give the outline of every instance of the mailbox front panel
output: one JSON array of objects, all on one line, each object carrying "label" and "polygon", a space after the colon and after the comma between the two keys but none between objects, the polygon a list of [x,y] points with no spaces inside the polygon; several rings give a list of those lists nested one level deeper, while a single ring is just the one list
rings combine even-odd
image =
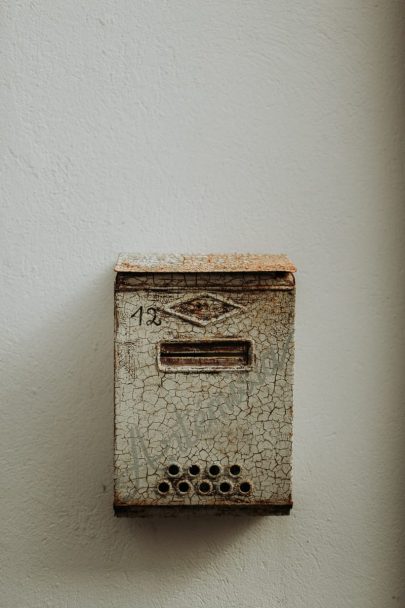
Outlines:
[{"label": "mailbox front panel", "polygon": [[115,304],[116,332],[115,341],[115,510],[118,515],[140,515],[158,511],[173,514],[181,510],[247,511],[261,513],[288,513],[291,506],[291,449],[292,427],[294,283],[291,273],[234,273],[121,273],[117,274]]}]

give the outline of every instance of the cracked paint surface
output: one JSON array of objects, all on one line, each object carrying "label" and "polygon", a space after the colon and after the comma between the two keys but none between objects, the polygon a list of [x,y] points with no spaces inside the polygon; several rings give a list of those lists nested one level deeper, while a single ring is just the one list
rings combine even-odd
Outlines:
[{"label": "cracked paint surface", "polygon": [[[249,273],[212,275],[204,273],[194,275],[175,273],[168,277],[164,274],[135,275],[117,275],[116,301],[115,451],[115,505],[155,505],[287,504],[291,503],[291,454],[292,420],[294,284],[290,273]],[[253,347],[253,362],[249,368],[205,371],[164,371],[158,367],[159,344],[163,341],[188,340],[202,341],[217,338],[235,338],[252,341]],[[206,290],[238,307],[230,317],[211,318],[209,325],[202,326],[169,313],[172,303],[189,296],[193,307],[197,298],[206,296]],[[179,477],[191,482],[191,491],[182,496],[175,490],[179,479],[170,482],[171,490],[165,496],[158,493],[158,483],[167,478],[167,466],[177,462],[184,471],[193,463],[200,467],[201,473],[193,478],[187,472]],[[206,470],[212,464],[221,465],[223,473],[213,482],[214,492],[204,497],[196,491],[197,483],[208,476]],[[218,482],[232,480],[234,492],[224,496],[218,490]],[[243,495],[237,491],[238,483],[249,480],[252,485],[251,494]],[[241,473],[236,480],[230,476],[229,467],[234,464],[240,465]]]}]

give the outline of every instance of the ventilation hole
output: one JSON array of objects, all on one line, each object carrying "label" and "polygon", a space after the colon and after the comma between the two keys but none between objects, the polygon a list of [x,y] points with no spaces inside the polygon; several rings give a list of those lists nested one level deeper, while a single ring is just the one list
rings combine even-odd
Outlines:
[{"label": "ventilation hole", "polygon": [[244,481],[240,483],[239,488],[240,493],[245,494],[247,494],[251,492],[252,486],[250,482],[248,481]]},{"label": "ventilation hole", "polygon": [[182,481],[180,481],[177,486],[177,489],[179,493],[184,494],[188,493],[191,488],[191,484],[188,481],[184,480]]},{"label": "ventilation hole", "polygon": [[173,463],[169,465],[167,470],[169,475],[172,477],[175,477],[179,475],[181,470],[179,465],[177,463]]},{"label": "ventilation hole", "polygon": [[194,464],[189,467],[189,474],[192,476],[197,476],[200,472],[200,467],[196,464]]},{"label": "ventilation hole", "polygon": [[209,475],[213,477],[217,477],[220,473],[221,472],[221,468],[219,465],[215,464],[214,464],[209,467]]},{"label": "ventilation hole", "polygon": [[198,490],[200,494],[208,494],[212,492],[212,483],[208,480],[204,480],[200,482],[198,486]]},{"label": "ventilation hole", "polygon": [[231,492],[232,488],[232,484],[228,481],[222,481],[219,485],[219,489],[220,493],[224,494],[228,494]]},{"label": "ventilation hole", "polygon": [[165,481],[161,481],[158,485],[158,489],[159,493],[163,495],[168,493],[170,491],[170,487],[171,487],[169,482],[164,480]]},{"label": "ventilation hole", "polygon": [[237,464],[232,464],[230,468],[230,474],[235,477],[239,475],[240,475],[241,469],[241,467]]}]

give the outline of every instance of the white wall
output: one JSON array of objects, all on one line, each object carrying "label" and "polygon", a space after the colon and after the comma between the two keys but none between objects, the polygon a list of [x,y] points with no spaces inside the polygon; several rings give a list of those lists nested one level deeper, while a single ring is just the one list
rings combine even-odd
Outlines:
[{"label": "white wall", "polygon": [[[2,151],[1,298],[1,546],[2,608],[118,608],[197,607],[380,608],[405,606],[403,513],[404,478],[403,393],[403,234],[405,229],[401,177],[404,90],[402,68],[404,3],[391,0],[292,1],[156,0],[5,0],[1,6]],[[286,251],[298,266],[293,515],[283,518],[175,520],[116,520],[112,513],[112,266],[118,251]]]}]

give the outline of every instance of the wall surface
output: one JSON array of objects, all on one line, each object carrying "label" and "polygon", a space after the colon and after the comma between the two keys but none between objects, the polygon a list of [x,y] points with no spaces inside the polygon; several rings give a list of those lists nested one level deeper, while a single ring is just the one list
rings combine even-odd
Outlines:
[{"label": "wall surface", "polygon": [[[1,4],[1,301],[1,527],[0,544],[1,608],[188,608],[193,607],[380,608],[405,606],[403,517],[404,473],[404,191],[402,179],[404,3],[395,0],[267,1],[4,0]],[[298,266],[294,451],[294,510],[288,518],[154,520],[116,520],[112,513],[112,408],[113,264],[119,251],[286,251]]]}]

